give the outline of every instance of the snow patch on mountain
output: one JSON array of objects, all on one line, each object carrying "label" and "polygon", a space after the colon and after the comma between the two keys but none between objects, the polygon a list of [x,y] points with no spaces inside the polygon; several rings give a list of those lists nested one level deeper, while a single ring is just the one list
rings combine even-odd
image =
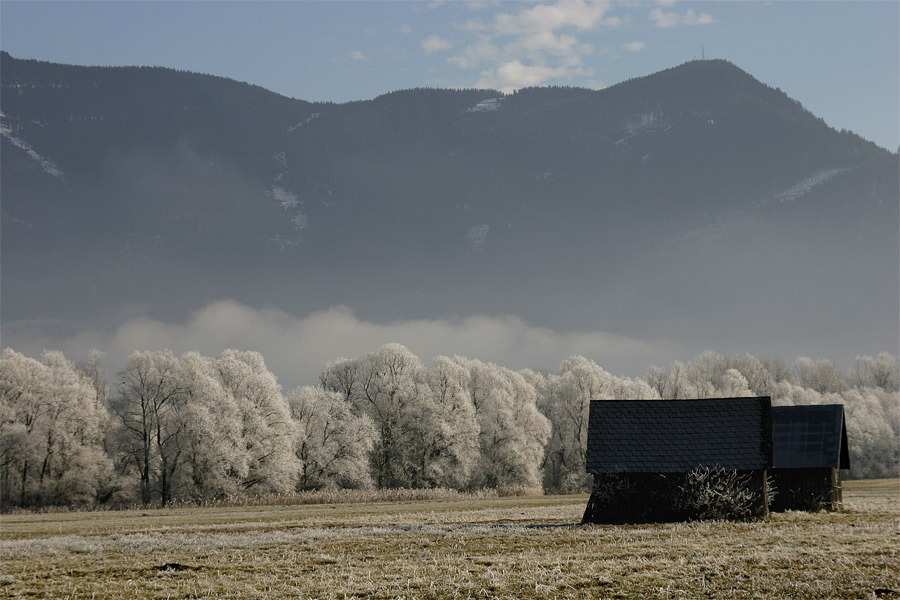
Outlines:
[{"label": "snow patch on mountain", "polygon": [[471,252],[476,253],[483,251],[490,228],[488,224],[479,224],[468,229],[465,235],[465,239]]},{"label": "snow patch on mountain", "polygon": [[306,229],[309,225],[309,221],[307,215],[301,212],[297,212],[291,219],[291,223],[294,225],[295,230],[300,231]]},{"label": "snow patch on mountain", "polygon": [[297,208],[300,204],[298,195],[289,191],[282,187],[274,184],[266,194],[273,198],[286,210]]},{"label": "snow patch on mountain", "polygon": [[280,234],[276,234],[274,237],[263,240],[267,243],[275,245],[281,252],[285,252],[294,248],[300,244],[300,239],[290,239],[282,237]]},{"label": "snow patch on mountain", "polygon": [[837,175],[850,169],[846,167],[832,167],[834,168],[824,169],[819,171],[774,196],[774,199],[780,202],[790,202],[795,200],[810,192],[814,188],[825,183]]},{"label": "snow patch on mountain", "polygon": [[502,102],[506,99],[501,97],[483,100],[474,106],[467,109],[463,112],[469,113],[499,111],[502,107]]},{"label": "snow patch on mountain", "polygon": [[320,117],[320,113],[316,112],[310,114],[305,120],[287,128],[285,132],[290,133],[303,126],[308,124],[314,120]]},{"label": "snow patch on mountain", "polygon": [[673,237],[670,244],[680,244],[691,243],[721,241],[736,232],[741,230],[756,221],[757,217],[744,215],[739,211],[716,218],[714,221],[689,230]]},{"label": "snow patch on mountain", "polygon": [[[309,228],[309,217],[303,210],[305,202],[299,198],[299,195],[278,184],[289,171],[288,166],[288,160],[286,152],[273,152],[272,159],[275,165],[279,170],[270,189],[265,192],[266,196],[274,199],[284,210],[294,212],[289,221],[297,233]],[[293,239],[283,237],[279,234],[274,237],[264,240],[268,243],[274,244],[282,253],[294,248],[302,242],[299,234]]]},{"label": "snow patch on mountain", "polygon": [[623,126],[626,135],[615,142],[615,145],[621,145],[631,138],[643,134],[661,131],[667,131],[672,128],[672,124],[666,122],[661,111],[653,111],[640,114],[636,119],[626,122]]},{"label": "snow patch on mountain", "polygon": [[64,172],[58,168],[55,162],[37,153],[28,143],[12,134],[12,130],[4,121],[6,117],[5,113],[0,112],[0,134],[11,142],[12,144],[26,152],[28,156],[40,164],[41,168],[47,173],[63,181],[66,181]]}]

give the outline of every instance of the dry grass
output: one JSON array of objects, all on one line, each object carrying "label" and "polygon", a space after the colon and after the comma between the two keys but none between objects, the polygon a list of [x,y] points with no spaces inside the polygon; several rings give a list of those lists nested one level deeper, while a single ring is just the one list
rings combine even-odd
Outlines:
[{"label": "dry grass", "polygon": [[274,598],[886,598],[900,586],[899,480],[847,482],[844,512],[775,514],[765,522],[668,524],[640,526],[577,526],[587,499],[586,495],[424,500],[384,503],[167,509],[163,510],[3,515],[0,521],[0,598]]}]

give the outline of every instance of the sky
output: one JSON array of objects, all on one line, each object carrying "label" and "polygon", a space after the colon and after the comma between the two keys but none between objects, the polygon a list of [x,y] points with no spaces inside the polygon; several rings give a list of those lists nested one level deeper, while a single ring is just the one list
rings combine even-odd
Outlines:
[{"label": "sky", "polygon": [[[160,66],[233,78],[302,100],[342,102],[370,99],[395,90],[420,87],[497,89],[507,92],[526,86],[563,85],[600,89],[703,57],[729,60],[764,83],[781,89],[835,129],[848,129],[893,152],[900,148],[900,1],[623,1],[619,2],[405,1],[194,1],[0,1],[0,48],[16,57],[80,65],[125,66]],[[571,354],[585,354],[613,373],[640,377],[648,365],[688,360],[706,348],[682,340],[633,338],[601,331],[559,332],[529,323],[516,316],[466,316],[378,323],[355,316],[351,307],[338,306],[299,316],[217,299],[180,322],[155,321],[139,310],[115,327],[88,327],[73,333],[48,331],[44,338],[4,323],[3,344],[36,357],[43,348],[57,348],[78,361],[91,347],[104,349],[115,372],[132,350],[168,348],[178,353],[194,350],[215,356],[227,347],[260,350],[285,387],[314,383],[323,363],[338,357],[364,355],[386,342],[401,342],[426,362],[436,355],[456,353],[513,368],[540,367],[554,369]],[[802,354],[831,358],[826,348],[786,347],[781,357],[789,361]],[[742,352],[748,349],[715,347],[718,352]]]},{"label": "sky", "polygon": [[506,92],[526,86],[565,85],[598,89],[703,57],[728,59],[764,83],[779,88],[836,129],[848,129],[894,152],[900,147],[900,6],[898,0],[854,1],[611,1],[546,3],[501,1],[285,1],[281,2],[161,1],[0,1],[0,47],[15,57],[82,65],[128,65],[159,66],[229,77],[302,100],[343,102],[370,99],[395,90],[421,87],[498,89]]}]

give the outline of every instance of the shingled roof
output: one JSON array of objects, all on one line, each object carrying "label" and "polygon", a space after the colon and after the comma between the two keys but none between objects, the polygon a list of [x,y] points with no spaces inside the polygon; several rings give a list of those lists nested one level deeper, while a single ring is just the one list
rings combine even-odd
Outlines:
[{"label": "shingled roof", "polygon": [[803,405],[805,406],[772,407],[773,451],[773,467],[778,468],[850,468],[846,428],[843,405]]},{"label": "shingled roof", "polygon": [[767,469],[772,466],[771,402],[769,397],[683,400],[591,400],[587,454],[587,472],[592,473],[660,473],[687,472],[699,467],[717,467],[742,471]]}]

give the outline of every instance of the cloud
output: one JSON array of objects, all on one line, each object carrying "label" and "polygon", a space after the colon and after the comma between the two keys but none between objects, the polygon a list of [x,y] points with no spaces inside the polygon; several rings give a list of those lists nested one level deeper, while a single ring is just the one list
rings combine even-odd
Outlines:
[{"label": "cloud", "polygon": [[458,30],[473,33],[482,33],[489,30],[489,26],[482,20],[478,18],[468,20],[464,23],[454,25]]},{"label": "cloud", "polygon": [[715,21],[711,15],[707,13],[696,14],[692,9],[688,9],[682,19],[682,22],[686,25],[702,25],[713,24]]},{"label": "cloud", "polygon": [[645,48],[645,43],[638,41],[635,41],[627,43],[622,46],[627,50],[634,53],[639,52]]},{"label": "cloud", "polygon": [[666,12],[659,8],[657,8],[650,12],[649,18],[654,21],[657,27],[665,28],[674,27],[680,22],[680,16],[678,13],[670,12]]},{"label": "cloud", "polygon": [[348,53],[348,57],[354,60],[365,62],[371,60],[361,51],[356,50]]},{"label": "cloud", "polygon": [[495,69],[482,71],[477,87],[482,88],[494,88],[507,93],[523,87],[536,86],[558,77],[565,75],[567,69],[536,65],[524,65],[520,60],[513,60],[501,65]]},{"label": "cloud", "polygon": [[541,51],[546,50],[563,54],[568,53],[577,45],[578,41],[574,36],[568,35],[558,35],[548,31],[541,31],[529,36],[522,38],[521,45],[524,49]]},{"label": "cloud", "polygon": [[193,350],[215,357],[228,348],[259,351],[285,389],[315,383],[324,363],[339,357],[363,356],[386,343],[397,342],[407,347],[427,364],[436,356],[458,354],[515,369],[540,368],[556,370],[562,361],[574,354],[586,355],[611,372],[623,375],[641,375],[650,364],[663,364],[697,353],[665,340],[641,340],[617,334],[595,331],[561,333],[531,324],[515,316],[471,316],[463,318],[423,319],[378,323],[360,320],[347,307],[337,307],[299,317],[275,309],[257,309],[232,301],[218,301],[191,315],[184,323],[171,323],[145,317],[135,317],[109,330],[101,329],[41,331],[23,326],[3,326],[4,345],[31,356],[39,356],[43,348],[60,349],[69,359],[82,360],[93,347],[106,353],[105,367],[112,374],[124,367],[129,355],[136,350],[171,350],[178,354]]},{"label": "cloud", "polygon": [[435,52],[452,49],[453,45],[450,41],[443,39],[436,35],[432,35],[422,40],[420,45],[425,52],[429,54]]},{"label": "cloud", "polygon": [[465,69],[477,68],[484,63],[489,64],[500,60],[503,55],[502,49],[488,40],[490,39],[482,39],[466,47],[461,54],[448,58],[447,61]]},{"label": "cloud", "polygon": [[692,9],[688,9],[683,15],[676,12],[668,12],[664,11],[660,8],[656,8],[649,14],[649,19],[655,22],[656,27],[667,28],[683,25],[687,26],[700,25],[707,25],[715,22],[714,18],[708,13],[702,13],[698,14]]},{"label": "cloud", "polygon": [[504,13],[497,14],[495,27],[498,33],[509,35],[537,32],[551,32],[564,27],[574,27],[579,30],[591,30],[602,24],[604,15],[609,11],[611,3],[607,1],[598,1],[586,2],[582,0],[578,0],[549,4],[541,4],[516,14]]},{"label": "cloud", "polygon": [[593,70],[585,65],[584,57],[595,54],[594,46],[578,38],[585,32],[623,24],[621,19],[610,14],[612,3],[605,0],[570,0],[562,2],[532,5],[513,3],[502,4],[504,11],[494,15],[493,23],[478,18],[456,26],[459,31],[470,34],[474,39],[449,58],[448,62],[464,69],[481,69],[477,86],[487,86],[509,91],[525,86],[543,84],[556,80],[570,80],[577,76],[593,76]]},{"label": "cloud", "polygon": [[411,33],[412,29],[410,25],[406,24],[405,24],[400,27],[399,31],[402,33],[406,34]]}]

